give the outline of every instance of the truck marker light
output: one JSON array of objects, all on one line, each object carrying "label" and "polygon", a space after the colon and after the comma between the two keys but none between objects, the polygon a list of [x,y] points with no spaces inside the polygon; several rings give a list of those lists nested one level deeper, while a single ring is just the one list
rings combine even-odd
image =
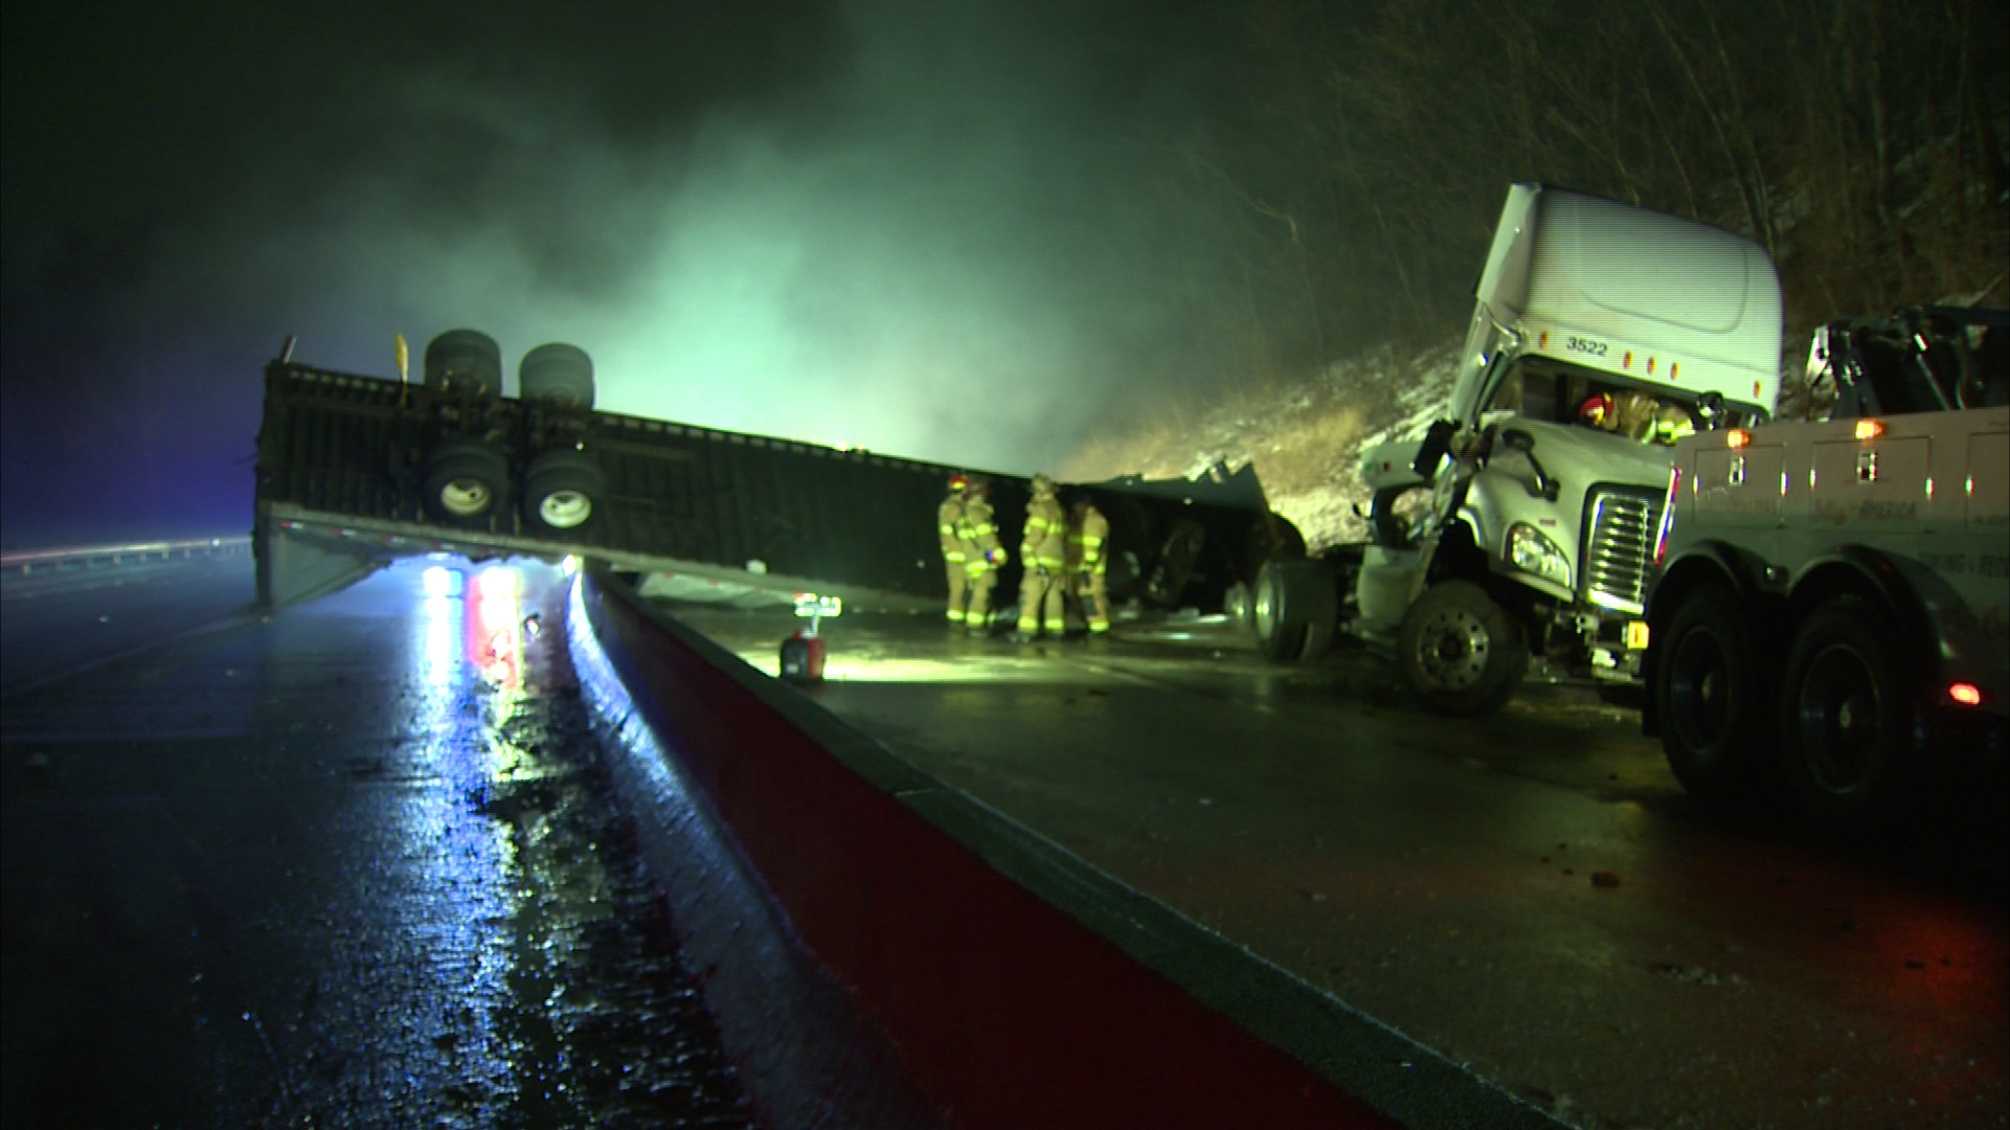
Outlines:
[{"label": "truck marker light", "polygon": [[1656,359],[1650,356],[1646,362],[1645,371],[1650,375],[1654,373],[1656,365]]},{"label": "truck marker light", "polygon": [[1750,445],[1752,438],[1751,434],[1747,429],[1739,428],[1732,428],[1726,432],[1726,443],[1729,448],[1736,449],[1742,449]]},{"label": "truck marker light", "polygon": [[1540,332],[1538,339],[1538,348],[1546,350],[1549,335],[1547,330]]},{"label": "truck marker light", "polygon": [[1648,648],[1651,636],[1649,624],[1644,621],[1634,620],[1627,622],[1625,630],[1625,642],[1628,650],[1643,651]]},{"label": "truck marker light", "polygon": [[1854,434],[1857,440],[1870,440],[1884,435],[1885,427],[1881,421],[1873,419],[1860,419],[1855,423]]},{"label": "truck marker light", "polygon": [[1622,367],[1630,369],[1633,362],[1633,353],[1629,350],[1623,356],[1622,363]]},{"label": "truck marker light", "polygon": [[1934,479],[1930,476],[1925,479],[1925,493],[1928,500],[1931,500],[1934,494]]},{"label": "truck marker light", "polygon": [[1678,379],[1679,373],[1679,362],[1671,362],[1669,370],[1669,379],[1672,381]]},{"label": "truck marker light", "polygon": [[1982,700],[1981,690],[1976,685],[1966,682],[1955,682],[1948,687],[1949,697],[1956,703],[1966,706],[1979,706]]}]

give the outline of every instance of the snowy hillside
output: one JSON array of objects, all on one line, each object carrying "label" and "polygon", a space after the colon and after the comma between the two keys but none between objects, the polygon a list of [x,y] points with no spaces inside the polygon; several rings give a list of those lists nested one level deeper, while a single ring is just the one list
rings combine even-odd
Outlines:
[{"label": "snowy hillside", "polygon": [[1311,548],[1366,536],[1365,526],[1352,509],[1368,499],[1356,469],[1361,449],[1389,439],[1421,435],[1432,419],[1443,412],[1454,379],[1456,342],[1409,355],[1382,346],[1338,361],[1298,383],[1252,386],[1205,403],[1168,404],[1124,432],[1093,440],[1058,469],[1063,480],[1087,481],[1133,472],[1156,478],[1193,476],[1220,460],[1234,469],[1253,463],[1274,509],[1296,524]]}]

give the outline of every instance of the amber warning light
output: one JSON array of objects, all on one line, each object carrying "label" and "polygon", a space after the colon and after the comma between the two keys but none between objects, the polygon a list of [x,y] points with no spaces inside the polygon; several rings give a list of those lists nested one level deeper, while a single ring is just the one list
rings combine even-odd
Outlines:
[{"label": "amber warning light", "polygon": [[1979,687],[1972,683],[1964,682],[1957,682],[1949,685],[1948,692],[1949,696],[1954,702],[1964,706],[1979,706],[1982,700],[1982,695]]},{"label": "amber warning light", "polygon": [[1885,427],[1881,421],[1873,419],[1860,419],[1855,423],[1854,432],[1855,438],[1859,440],[1868,440],[1878,438],[1884,434]]},{"label": "amber warning light", "polygon": [[1732,428],[1726,432],[1726,442],[1728,447],[1734,449],[1741,449],[1750,445],[1752,438],[1750,431],[1742,428]]}]

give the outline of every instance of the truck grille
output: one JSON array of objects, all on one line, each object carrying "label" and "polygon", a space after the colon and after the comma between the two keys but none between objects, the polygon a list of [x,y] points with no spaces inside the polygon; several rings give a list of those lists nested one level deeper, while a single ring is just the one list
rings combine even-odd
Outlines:
[{"label": "truck grille", "polygon": [[1581,570],[1585,598],[1593,604],[1636,615],[1643,611],[1653,543],[1663,497],[1651,491],[1596,487],[1587,494],[1585,550]]}]

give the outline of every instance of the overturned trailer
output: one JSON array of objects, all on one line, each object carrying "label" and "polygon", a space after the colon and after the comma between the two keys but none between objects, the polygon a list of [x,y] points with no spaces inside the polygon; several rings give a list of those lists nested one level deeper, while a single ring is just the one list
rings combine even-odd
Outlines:
[{"label": "overturned trailer", "polygon": [[[312,598],[352,582],[399,557],[443,551],[472,557],[595,558],[677,595],[784,601],[804,592],[834,596],[859,609],[938,610],[947,593],[933,515],[953,466],[592,410],[592,362],[573,346],[541,346],[525,355],[517,398],[503,395],[500,352],[486,335],[456,329],[433,340],[421,381],[329,371],[293,360],[291,340],[266,370],[253,532],[260,602],[277,606]],[[1093,499],[1111,521],[1110,591],[1113,599],[1160,607],[1218,608],[1231,585],[1252,580],[1264,559],[1303,554],[1298,532],[1269,510],[1253,470],[1168,482],[1129,478],[1062,488]],[[982,472],[989,480],[1001,530],[1012,539],[1023,520],[1031,482],[1019,476]],[[1016,560],[1001,576],[1005,594],[1018,582]]]}]

